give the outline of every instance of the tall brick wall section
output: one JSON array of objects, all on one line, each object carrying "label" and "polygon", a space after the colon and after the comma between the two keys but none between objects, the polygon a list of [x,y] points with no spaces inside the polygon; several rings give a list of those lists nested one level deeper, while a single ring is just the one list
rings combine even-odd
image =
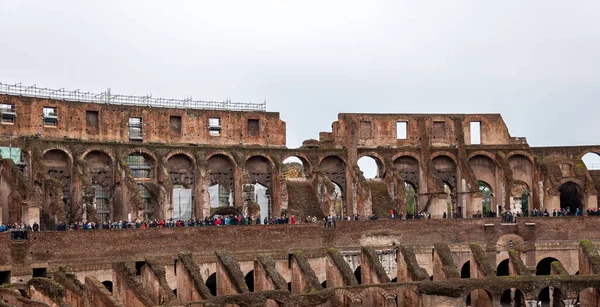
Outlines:
[{"label": "tall brick wall section", "polygon": [[[500,225],[500,219],[428,220],[410,220],[341,222],[334,228],[324,228],[319,224],[219,227],[197,227],[86,231],[47,232],[31,233],[28,241],[22,242],[11,241],[8,233],[0,234],[0,245],[5,246],[8,252],[0,253],[0,270],[29,271],[28,267],[33,263],[43,262],[57,268],[59,264],[81,266],[83,262],[94,265],[106,258],[116,262],[120,259],[136,259],[142,256],[176,256],[179,251],[187,251],[199,254],[210,254],[217,250],[226,250],[230,252],[255,252],[269,250],[325,249],[329,247],[357,247],[367,243],[371,245],[387,245],[395,242],[409,244],[428,243],[456,243],[467,242],[496,243],[501,236],[507,234],[516,234],[521,236],[530,248],[534,248],[534,242],[589,239],[593,240],[600,239],[600,233],[596,231],[596,226],[600,221],[600,217],[581,217],[577,218],[536,218],[520,219],[516,225]],[[529,226],[525,223],[535,223],[535,226]],[[483,227],[491,223],[494,227]]]},{"label": "tall brick wall section", "polygon": [[[21,136],[41,135],[45,138],[55,139],[72,138],[85,140],[129,142],[129,132],[128,125],[130,116],[142,118],[144,138],[144,142],[181,144],[242,145],[285,146],[286,138],[285,122],[279,119],[279,113],[273,112],[249,112],[145,107],[137,106],[128,106],[75,102],[4,95],[0,95],[0,103],[15,104],[17,111],[17,117],[14,125],[0,125],[0,135]],[[43,122],[43,107],[53,107],[58,109],[58,127],[44,127]],[[219,136],[209,135],[209,118],[219,118],[222,129]],[[98,129],[90,129],[86,121],[86,111],[98,111]],[[170,125],[172,115],[181,117],[181,134],[172,132]],[[257,133],[250,132],[248,128],[250,124],[248,120],[258,120],[259,124]]]}]

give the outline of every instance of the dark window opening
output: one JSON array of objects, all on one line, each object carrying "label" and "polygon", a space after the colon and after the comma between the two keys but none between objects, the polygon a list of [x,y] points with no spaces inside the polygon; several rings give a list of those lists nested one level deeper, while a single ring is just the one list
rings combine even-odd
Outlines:
[{"label": "dark window opening", "polygon": [[247,285],[250,292],[254,292],[254,269],[247,274],[245,276],[245,281]]},{"label": "dark window opening", "polygon": [[182,135],[182,120],[181,116],[170,116],[170,130],[172,134]]},{"label": "dark window opening", "polygon": [[113,291],[113,283],[110,281],[103,281],[102,283],[107,290],[112,293]]},{"label": "dark window opening", "polygon": [[10,282],[11,275],[11,271],[0,271],[0,285],[3,284],[9,284]]},{"label": "dark window opening", "polygon": [[257,137],[259,134],[259,120],[255,119],[248,119],[248,136],[251,137]]},{"label": "dark window opening", "polygon": [[97,132],[99,129],[99,115],[98,111],[86,111],[86,130],[89,132]]},{"label": "dark window opening", "polygon": [[33,268],[32,273],[32,277],[47,277],[47,268]]},{"label": "dark window opening", "polygon": [[213,273],[208,277],[206,281],[206,285],[212,295],[214,296],[218,295],[216,293],[216,273]]},{"label": "dark window opening", "polygon": [[0,104],[0,111],[1,123],[4,124],[15,124],[16,118],[16,106],[13,104]]},{"label": "dark window opening", "polygon": [[460,278],[470,278],[470,261],[468,261],[462,266],[460,274]]},{"label": "dark window opening", "polygon": [[136,276],[137,276],[141,275],[141,271],[142,267],[147,263],[144,261],[136,261],[135,264],[136,272]]},{"label": "dark window opening", "polygon": [[46,127],[57,127],[58,119],[58,115],[57,108],[55,107],[43,107],[43,125]]},{"label": "dark window opening", "polygon": [[362,267],[358,266],[355,271],[354,274],[358,282],[358,284],[361,284],[361,268]]}]

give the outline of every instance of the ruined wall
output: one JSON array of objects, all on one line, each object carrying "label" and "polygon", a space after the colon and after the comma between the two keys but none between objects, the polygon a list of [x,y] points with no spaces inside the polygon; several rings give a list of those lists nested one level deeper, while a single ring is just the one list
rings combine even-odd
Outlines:
[{"label": "ruined wall", "polygon": [[[159,108],[62,101],[49,99],[0,95],[0,103],[12,104],[16,106],[17,113],[15,125],[0,125],[0,134],[12,136],[38,136],[49,139],[60,139],[67,138],[98,141],[129,142],[129,117],[142,118],[143,128],[143,142],[180,144],[242,145],[285,146],[285,123],[279,119],[279,113],[271,112],[252,112]],[[43,125],[43,107],[57,108],[58,123],[56,127]],[[211,135],[209,131],[209,118],[220,118],[220,135]],[[89,111],[97,112],[89,116]]]}]

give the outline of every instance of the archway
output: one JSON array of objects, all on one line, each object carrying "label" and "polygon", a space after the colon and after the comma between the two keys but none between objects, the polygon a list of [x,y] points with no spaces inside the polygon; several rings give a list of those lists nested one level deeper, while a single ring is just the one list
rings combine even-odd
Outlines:
[{"label": "archway", "polygon": [[559,262],[556,258],[548,257],[539,261],[537,265],[536,266],[536,275],[549,275],[551,274],[551,270],[552,262]]},{"label": "archway", "polygon": [[461,268],[460,274],[460,278],[470,278],[470,261],[466,261]]},{"label": "archway", "polygon": [[455,189],[457,185],[456,178],[456,168],[457,170],[456,164],[453,159],[445,155],[441,155],[432,159],[432,162],[437,173],[437,177],[443,182],[449,186],[451,190]]},{"label": "archway", "polygon": [[248,210],[247,215],[253,218],[259,215],[262,217],[280,216],[281,212],[272,212],[271,203],[272,205],[272,189],[272,170],[270,161],[266,158],[262,156],[253,156],[246,161],[245,167],[248,174],[248,178],[249,182],[245,183],[243,191],[243,199],[247,200],[251,199],[255,202],[248,201]]},{"label": "archway", "polygon": [[290,156],[283,161],[283,174],[285,179],[291,179],[306,178],[310,177],[310,167],[308,162],[303,158],[296,156]]},{"label": "archway", "polygon": [[542,306],[555,307],[565,306],[564,301],[565,297],[562,292],[559,288],[551,287],[552,286],[542,289],[538,295],[538,306]]},{"label": "archway", "polygon": [[471,292],[467,297],[466,302],[466,306],[479,307],[492,307],[492,295],[485,290],[481,289],[477,289],[472,291]]},{"label": "archway", "polygon": [[245,281],[247,285],[250,292],[254,292],[254,270],[252,270],[246,274],[245,277]]},{"label": "archway", "polygon": [[212,273],[207,279],[205,284],[206,284],[207,287],[212,295],[215,296],[217,295],[216,274],[217,273]]},{"label": "archway", "polygon": [[503,307],[525,307],[525,297],[522,291],[518,289],[514,288],[512,288],[504,291],[500,299],[500,306]]},{"label": "archway", "polygon": [[485,217],[496,216],[493,214],[492,201],[492,189],[490,185],[483,181],[478,181],[479,186],[479,190],[482,194],[482,209],[481,214]]},{"label": "archway", "polygon": [[234,164],[226,155],[218,154],[210,157],[207,161],[208,166],[209,184],[208,190],[210,207],[211,209],[211,215],[217,208],[233,206],[234,176]]},{"label": "archway", "polygon": [[582,157],[582,160],[586,166],[587,170],[600,170],[600,155],[596,153],[591,152],[586,154]]},{"label": "archway", "polygon": [[188,220],[192,218],[194,210],[193,205],[193,192],[195,180],[195,170],[193,162],[187,155],[181,154],[176,154],[167,159],[167,168],[172,185],[173,218],[177,220]]},{"label": "archway", "polygon": [[509,259],[504,259],[497,267],[497,276],[509,276]]},{"label": "archway", "polygon": [[[43,161],[46,166],[48,179],[45,185],[46,202],[64,205],[59,208],[49,208],[49,206],[43,206],[41,209],[41,225],[42,230],[46,230],[55,228],[55,222],[64,222],[71,220],[70,191],[72,180],[72,164],[69,155],[63,151],[58,149],[54,149],[46,152],[43,157]],[[61,190],[54,190],[58,188]]]},{"label": "archway", "polygon": [[[88,153],[84,158],[87,163],[87,168],[91,178],[91,182],[94,188],[95,209],[98,216],[96,222],[102,223],[112,219],[111,214],[113,211],[110,199],[112,195],[112,191],[114,187],[114,173],[111,158],[106,153],[95,150]],[[87,216],[87,219],[94,221],[93,217]],[[116,213],[120,215],[121,211]]]},{"label": "archway", "polygon": [[373,157],[369,156],[362,156],[357,162],[360,169],[363,173],[363,175],[366,179],[383,178],[383,170],[381,161]]},{"label": "archway", "polygon": [[581,187],[577,184],[571,181],[567,181],[561,185],[558,189],[560,193],[560,208],[567,210],[570,214],[574,214],[578,209],[582,210],[583,202],[582,204],[583,197],[583,193]]},{"label": "archway", "polygon": [[320,168],[324,171],[325,175],[333,182],[339,185],[343,192],[345,191],[346,181],[346,163],[340,158],[336,156],[328,156],[323,159],[320,164]]},{"label": "archway", "polygon": [[107,290],[112,293],[113,291],[113,282],[108,280],[104,281],[102,283]]}]

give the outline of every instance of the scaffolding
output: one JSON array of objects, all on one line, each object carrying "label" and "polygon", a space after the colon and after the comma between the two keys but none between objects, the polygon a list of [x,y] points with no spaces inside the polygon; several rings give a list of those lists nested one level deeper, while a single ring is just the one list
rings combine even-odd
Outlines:
[{"label": "scaffolding", "polygon": [[140,96],[112,94],[110,87],[107,91],[99,93],[83,92],[79,90],[73,90],[42,88],[35,85],[27,86],[20,83],[12,84],[8,84],[0,82],[0,94],[16,95],[20,96],[82,102],[99,103],[117,105],[142,106],[170,108],[196,109],[217,110],[242,111],[266,111],[266,101],[259,103],[233,102],[229,99],[222,101],[211,101],[195,100],[190,97],[183,99],[173,99],[152,97],[152,95]]}]

